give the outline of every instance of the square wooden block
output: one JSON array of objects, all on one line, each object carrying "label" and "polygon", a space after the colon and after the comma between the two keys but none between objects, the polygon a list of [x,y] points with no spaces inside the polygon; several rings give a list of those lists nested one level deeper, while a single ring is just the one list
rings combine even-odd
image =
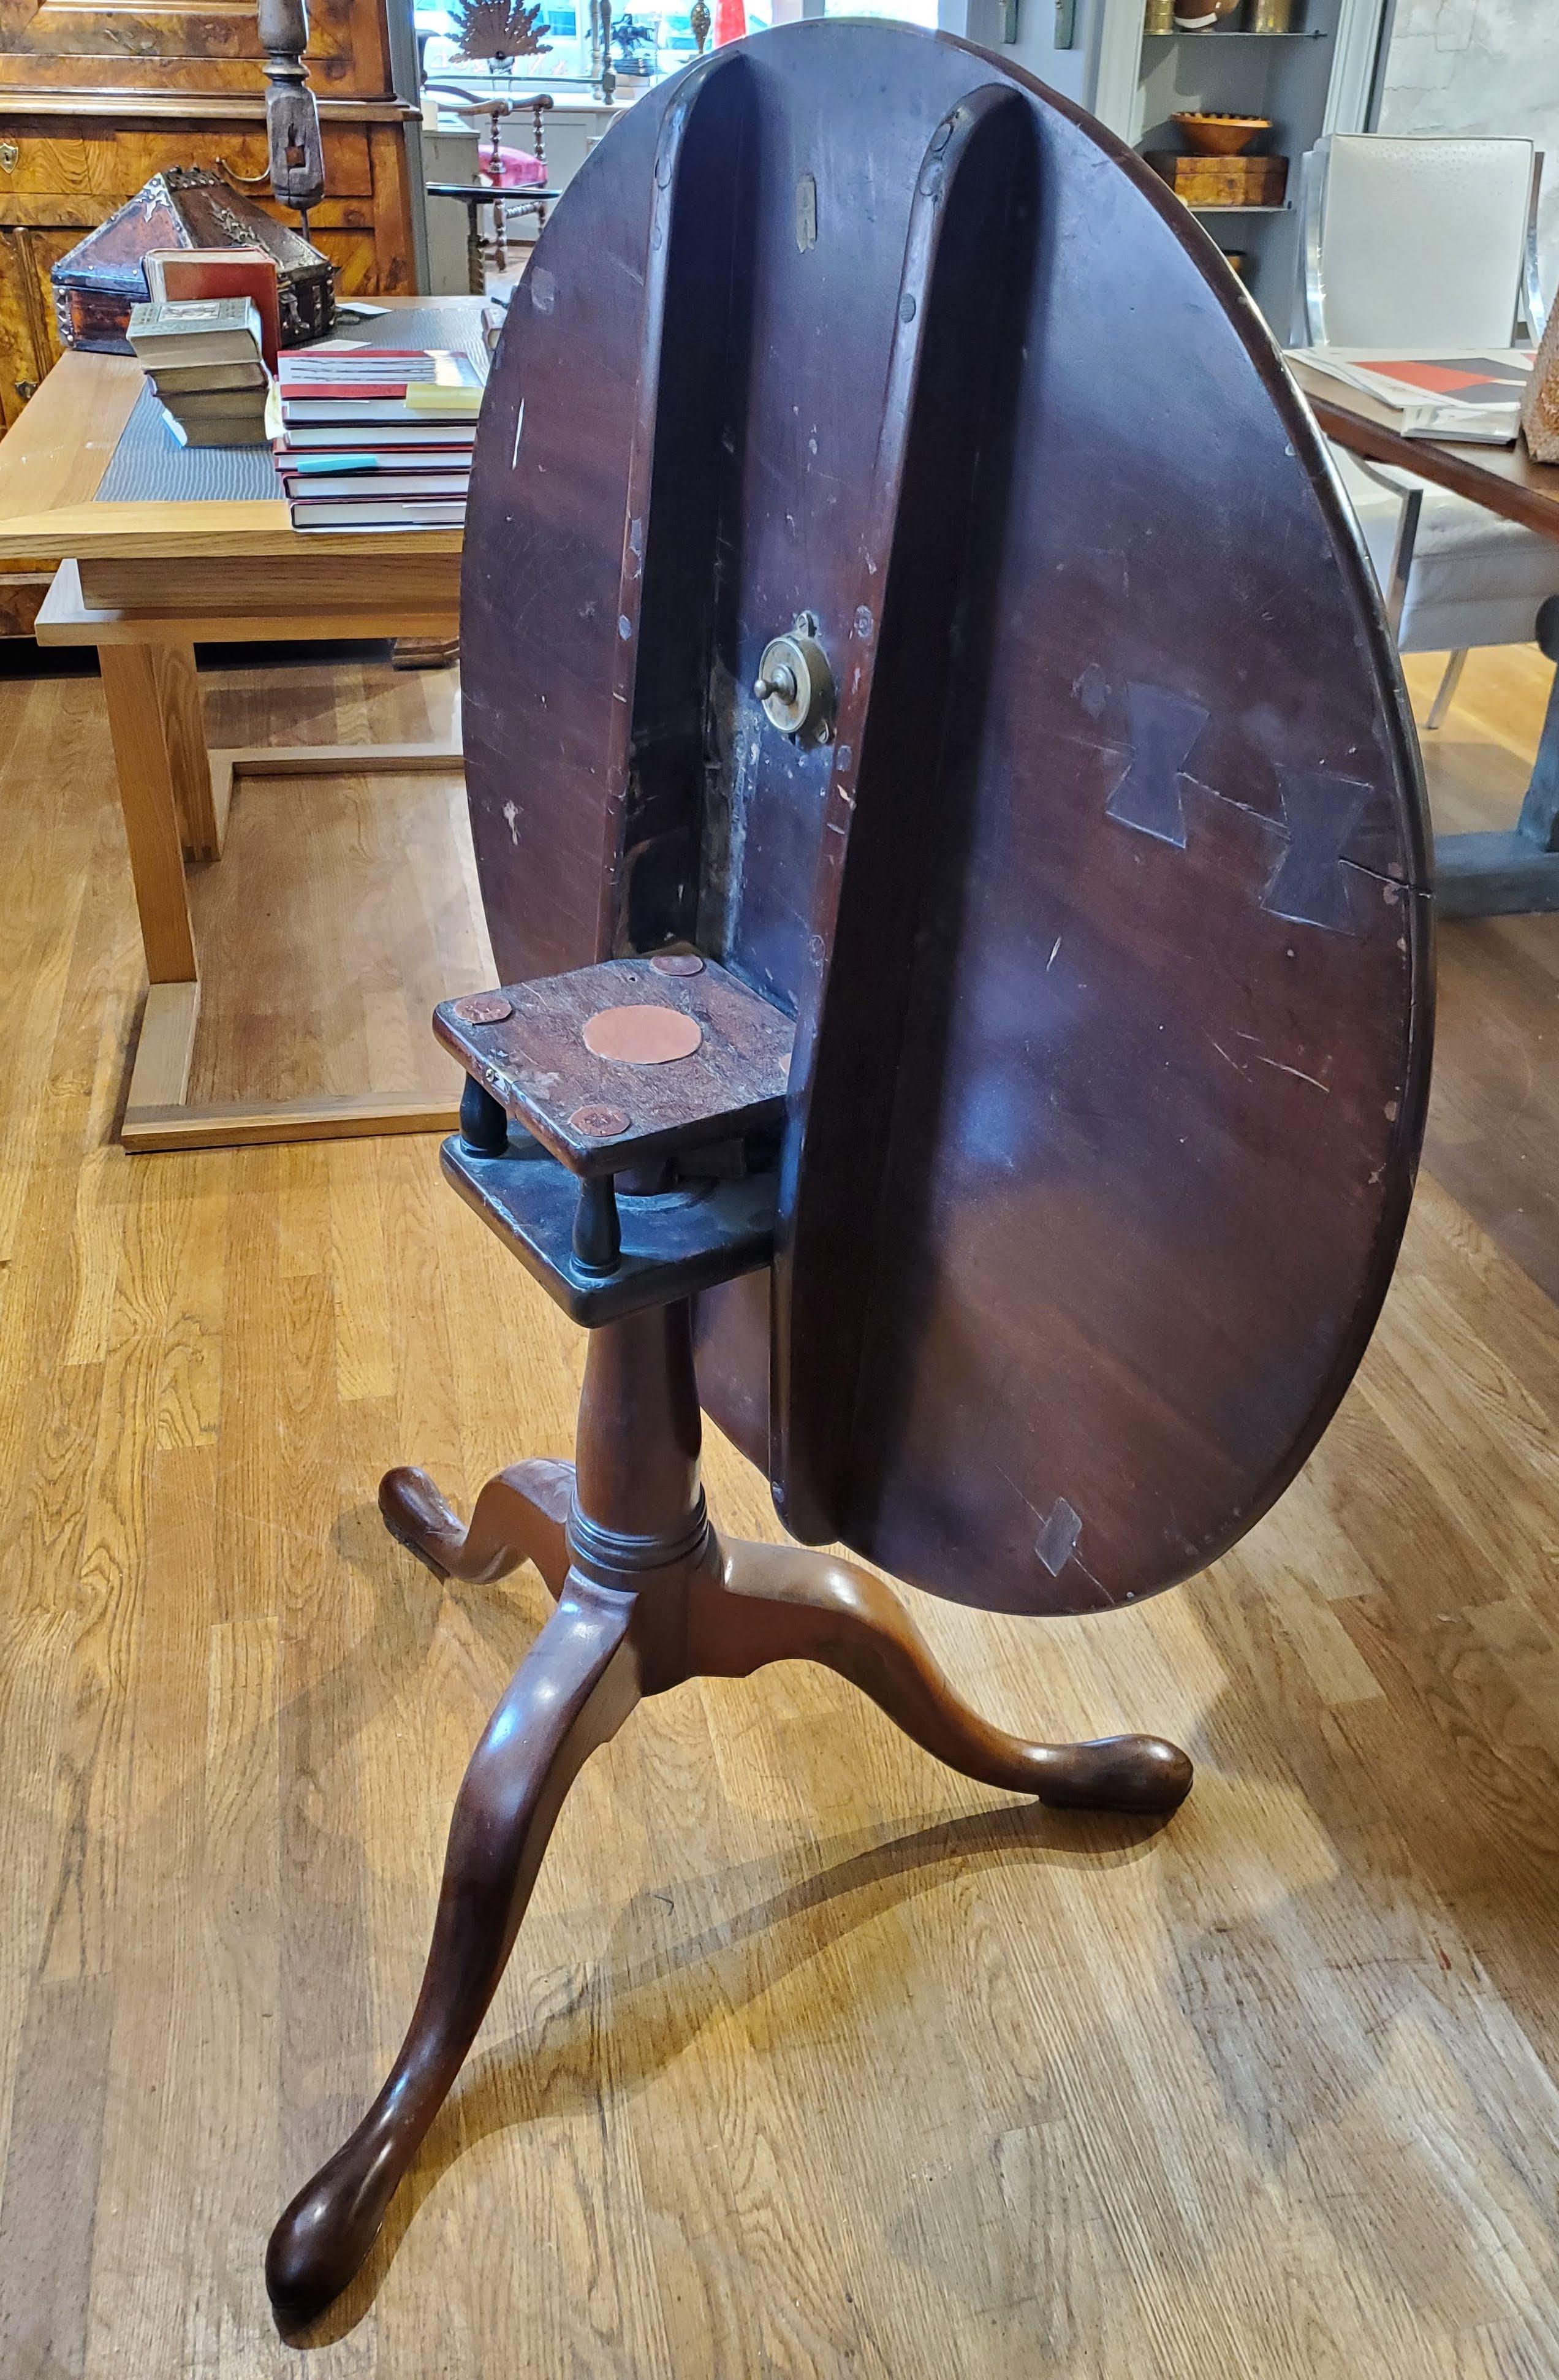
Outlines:
[{"label": "square wooden block", "polygon": [[[617,960],[440,1005],[433,1019],[436,1035],[506,1111],[570,1170],[585,1176],[621,1172],[654,1155],[732,1137],[779,1122],[784,1111],[794,1026],[791,1018],[711,959],[702,959],[692,972],[694,954],[671,953]],[[653,1009],[666,1013],[665,1038],[673,1046],[696,1027],[696,1046],[665,1061],[601,1053],[586,1042],[587,1026],[607,1047],[635,1045],[634,1033],[613,1032],[614,1012]]]}]

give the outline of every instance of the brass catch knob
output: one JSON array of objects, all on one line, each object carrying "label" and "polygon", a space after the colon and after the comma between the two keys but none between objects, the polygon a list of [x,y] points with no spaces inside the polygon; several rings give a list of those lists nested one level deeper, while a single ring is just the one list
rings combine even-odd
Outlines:
[{"label": "brass catch knob", "polygon": [[770,723],[782,733],[806,743],[826,743],[831,736],[836,692],[828,660],[816,639],[817,622],[811,613],[799,613],[790,632],[771,639],[763,651],[754,690]]}]

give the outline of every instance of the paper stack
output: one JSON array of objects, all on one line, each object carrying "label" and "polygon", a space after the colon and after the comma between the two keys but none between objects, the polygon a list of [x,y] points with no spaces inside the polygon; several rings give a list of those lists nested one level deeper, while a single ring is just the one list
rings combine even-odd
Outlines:
[{"label": "paper stack", "polygon": [[131,310],[127,334],[132,349],[147,370],[172,433],[183,445],[217,446],[260,444],[266,440],[265,407],[269,378],[262,359],[260,313],[248,297],[138,304]]}]

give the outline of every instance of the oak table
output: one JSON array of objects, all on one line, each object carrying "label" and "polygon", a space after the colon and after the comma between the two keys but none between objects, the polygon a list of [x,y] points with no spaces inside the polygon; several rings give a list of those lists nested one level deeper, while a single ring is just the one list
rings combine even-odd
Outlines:
[{"label": "oak table", "polygon": [[[1438,908],[1443,916],[1480,916],[1559,910],[1559,684],[1557,677],[1516,829],[1452,835],[1435,841],[1435,880]],[[1327,437],[1369,461],[1400,468],[1544,536],[1559,540],[1559,467],[1534,462],[1520,441],[1508,448],[1409,439],[1358,413],[1342,402],[1312,400],[1316,419]],[[1538,614],[1535,635],[1546,657],[1559,663],[1559,599],[1549,599]]]},{"label": "oak table", "polygon": [[[120,1133],[127,1149],[149,1150],[446,1128],[456,1113],[453,1100],[375,1093],[202,1105],[186,1103],[201,989],[184,863],[219,859],[235,779],[245,773],[404,772],[459,769],[458,747],[418,743],[207,750],[193,646],[212,643],[453,637],[457,633],[461,533],[459,529],[372,536],[297,534],[281,495],[212,499],[179,492],[180,476],[209,482],[212,463],[168,449],[152,500],[103,500],[99,489],[115,486],[115,454],[145,382],[134,358],[69,352],[54,367],[0,445],[0,557],[59,562],[35,629],[40,643],[97,646],[150,984]],[[344,322],[337,334],[469,346],[480,332],[477,300],[390,300],[387,314],[358,325]]]}]

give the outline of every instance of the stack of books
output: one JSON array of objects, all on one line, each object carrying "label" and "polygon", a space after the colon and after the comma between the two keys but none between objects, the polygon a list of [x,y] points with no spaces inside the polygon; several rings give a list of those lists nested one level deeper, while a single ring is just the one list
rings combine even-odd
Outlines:
[{"label": "stack of books", "polygon": [[284,355],[272,417],[274,458],[296,528],[333,533],[459,527],[464,520],[477,422],[484,384],[480,367],[463,352],[433,349],[393,349],[337,342]]},{"label": "stack of books", "polygon": [[187,447],[263,444],[266,437],[266,398],[271,381],[263,361],[261,316],[252,299],[246,297],[135,304],[130,312],[127,334],[131,348],[145,368],[172,434]]}]

